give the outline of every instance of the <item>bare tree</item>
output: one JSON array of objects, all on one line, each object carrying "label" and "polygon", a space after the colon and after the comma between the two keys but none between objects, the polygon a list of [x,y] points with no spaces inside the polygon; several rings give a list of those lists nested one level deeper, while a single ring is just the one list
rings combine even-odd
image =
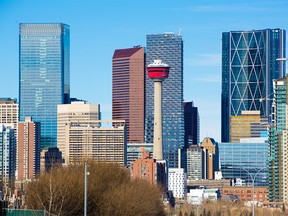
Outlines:
[{"label": "bare tree", "polygon": [[[161,192],[159,188],[144,181],[140,180],[132,180],[128,169],[123,168],[116,164],[112,164],[89,162],[88,191],[88,200],[87,207],[88,215],[101,215],[105,216],[114,215],[124,216],[135,215],[165,215],[161,200],[160,199]],[[41,209],[57,215],[83,215],[84,197],[84,164],[78,164],[76,165],[71,165],[65,168],[55,168],[42,175],[36,180],[28,184],[26,190],[26,203],[28,208],[35,209]]]}]

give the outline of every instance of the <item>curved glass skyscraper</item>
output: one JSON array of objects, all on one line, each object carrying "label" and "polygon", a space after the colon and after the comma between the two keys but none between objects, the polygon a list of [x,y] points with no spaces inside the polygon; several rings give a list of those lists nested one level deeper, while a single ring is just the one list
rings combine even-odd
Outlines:
[{"label": "curved glass skyscraper", "polygon": [[262,30],[224,32],[222,35],[222,78],[221,125],[221,136],[222,142],[230,142],[230,131],[229,127],[230,123],[230,117],[241,115],[241,111],[250,111],[259,110],[262,117],[268,117],[271,113],[271,107],[273,95],[273,79],[277,79],[282,78],[285,73],[285,63],[276,61],[277,58],[285,57],[285,50],[286,34],[285,30],[279,29],[266,29]]},{"label": "curved glass skyscraper", "polygon": [[[160,59],[171,67],[170,69],[169,78],[162,83],[162,123],[163,145],[163,158],[167,161],[169,168],[178,167],[178,148],[183,147],[184,145],[184,121],[183,98],[183,43],[181,35],[172,33],[165,33],[163,34],[159,34],[147,35],[146,40],[146,45],[147,49],[146,56],[146,65],[150,64],[156,59]],[[145,80],[145,143],[153,143],[154,117],[154,89],[153,80],[149,79],[146,71]]]},{"label": "curved glass skyscraper", "polygon": [[69,103],[70,99],[70,28],[68,25],[60,23],[52,24],[24,24],[20,24],[19,35],[20,48],[19,49],[19,93],[20,115],[20,121],[24,121],[26,115],[33,118],[33,121],[41,123],[41,149],[47,146],[57,146],[57,105],[60,104]]}]

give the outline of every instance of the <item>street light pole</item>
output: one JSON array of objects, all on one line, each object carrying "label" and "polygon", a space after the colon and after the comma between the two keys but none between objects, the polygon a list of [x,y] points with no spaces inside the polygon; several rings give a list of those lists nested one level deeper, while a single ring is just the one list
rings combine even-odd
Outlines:
[{"label": "street light pole", "polygon": [[84,216],[87,216],[87,174],[88,176],[87,168],[88,164],[87,166],[87,162],[85,162],[84,167]]},{"label": "street light pole", "polygon": [[250,177],[252,180],[252,216],[255,216],[255,209],[254,198],[254,194],[255,180],[257,176],[262,170],[266,169],[266,167],[263,168],[257,171],[257,172],[254,176],[253,178],[251,174],[247,169],[246,169],[242,167],[239,168],[241,169],[248,173]]}]

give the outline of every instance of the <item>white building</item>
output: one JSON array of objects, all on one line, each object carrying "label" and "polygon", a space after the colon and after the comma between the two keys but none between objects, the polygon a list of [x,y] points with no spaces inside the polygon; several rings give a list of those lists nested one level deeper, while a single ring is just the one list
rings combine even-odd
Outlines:
[{"label": "white building", "polygon": [[202,188],[200,189],[191,189],[189,193],[187,193],[187,202],[190,204],[197,205],[201,205],[203,201],[207,200],[212,201],[216,201],[219,197],[220,199],[220,190],[218,189],[208,189]]},{"label": "white building", "polygon": [[169,172],[168,177],[168,190],[172,191],[175,198],[184,199],[186,196],[187,176],[183,168],[169,168],[168,171]]}]

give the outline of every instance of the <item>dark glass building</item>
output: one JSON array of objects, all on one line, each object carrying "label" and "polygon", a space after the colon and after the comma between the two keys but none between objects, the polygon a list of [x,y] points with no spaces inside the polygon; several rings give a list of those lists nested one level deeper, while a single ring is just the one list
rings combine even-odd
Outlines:
[{"label": "dark glass building", "polygon": [[200,142],[200,119],[198,109],[199,108],[195,107],[193,101],[189,102],[184,102],[184,118],[185,138],[185,147],[188,148],[190,144],[199,144]]},{"label": "dark glass building", "polygon": [[[170,69],[169,78],[162,83],[162,111],[163,143],[163,157],[167,162],[169,168],[177,167],[178,161],[178,148],[182,148],[184,145],[184,123],[183,100],[183,43],[181,35],[172,33],[165,33],[163,34],[159,34],[147,35],[146,40],[146,46],[147,50],[146,55],[146,66],[151,63],[156,59],[160,59],[171,67]],[[154,89],[153,80],[148,78],[148,74],[146,71],[145,78],[145,143],[153,143],[154,113]]]},{"label": "dark glass building", "polygon": [[277,79],[282,78],[285,73],[285,63],[283,62],[276,61],[277,58],[285,57],[286,41],[286,34],[285,30],[279,29],[263,29],[265,30],[237,31],[226,32],[222,33],[222,76],[221,121],[221,136],[222,142],[229,142],[230,140],[229,129],[231,116],[237,116],[241,114],[241,111],[250,111],[259,110],[262,117],[268,117],[271,113],[271,100],[273,97],[273,79]]},{"label": "dark glass building", "polygon": [[21,23],[19,31],[19,87],[20,121],[24,121],[25,116],[31,116],[35,122],[41,122],[41,149],[48,146],[57,146],[57,105],[71,102],[70,101],[70,26],[61,23],[49,24],[44,23],[38,24],[29,24]]}]

